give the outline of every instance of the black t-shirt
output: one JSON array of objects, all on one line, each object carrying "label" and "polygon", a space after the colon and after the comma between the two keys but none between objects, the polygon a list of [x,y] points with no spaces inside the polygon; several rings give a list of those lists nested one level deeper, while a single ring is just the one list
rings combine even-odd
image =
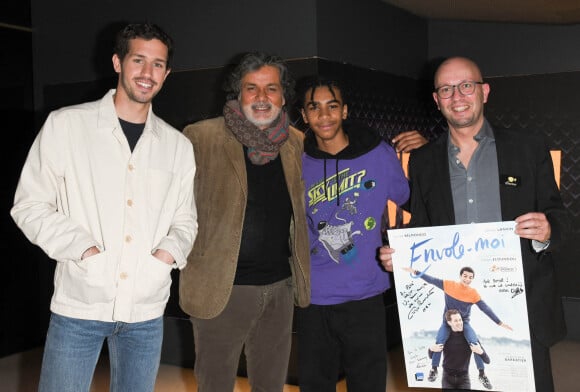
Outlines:
[{"label": "black t-shirt", "polygon": [[248,188],[248,195],[237,269],[234,284],[243,285],[261,285],[270,284],[289,277],[291,273],[289,262],[290,251],[289,246],[289,231],[292,212],[292,208],[280,157],[264,165],[253,165],[247,156],[247,150],[244,146]]},{"label": "black t-shirt", "polygon": [[129,144],[132,153],[139,139],[143,132],[145,125],[145,123],[138,124],[129,122],[119,118],[119,121],[125,135]]}]

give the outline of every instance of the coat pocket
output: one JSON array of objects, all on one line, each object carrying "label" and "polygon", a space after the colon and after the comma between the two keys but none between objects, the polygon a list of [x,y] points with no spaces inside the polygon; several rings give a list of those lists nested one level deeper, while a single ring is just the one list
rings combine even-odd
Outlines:
[{"label": "coat pocket", "polygon": [[168,300],[170,292],[172,266],[163,262],[152,255],[149,255],[141,261],[137,275],[137,282],[135,286],[135,303],[140,304],[147,304],[164,303]]},{"label": "coat pocket", "polygon": [[68,297],[86,304],[105,303],[111,302],[114,299],[116,291],[112,267],[109,263],[107,252],[105,251],[80,261],[74,261],[66,262],[63,266],[64,270],[61,277],[63,290]]}]

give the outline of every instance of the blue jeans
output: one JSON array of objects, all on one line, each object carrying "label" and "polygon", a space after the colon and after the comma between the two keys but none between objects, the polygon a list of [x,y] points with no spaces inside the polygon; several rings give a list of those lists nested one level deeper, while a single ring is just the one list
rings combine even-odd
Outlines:
[{"label": "blue jeans", "polygon": [[[466,341],[471,345],[479,342],[477,335],[469,323],[464,321],[463,326],[463,330]],[[436,339],[436,344],[444,344],[449,337],[451,329],[448,324],[444,321],[441,326],[437,334]],[[432,358],[432,367],[438,367],[440,362],[441,356],[441,352],[434,352]],[[478,355],[473,355],[474,359],[477,369],[483,370],[485,366],[482,358]]]},{"label": "blue jeans", "polygon": [[159,366],[163,331],[163,317],[143,322],[132,323],[116,322],[106,322],[71,318],[52,313],[44,350],[39,387],[39,392],[89,392],[95,368],[105,339],[108,344],[111,371],[110,392],[120,392],[137,391],[142,392],[153,391]]}]

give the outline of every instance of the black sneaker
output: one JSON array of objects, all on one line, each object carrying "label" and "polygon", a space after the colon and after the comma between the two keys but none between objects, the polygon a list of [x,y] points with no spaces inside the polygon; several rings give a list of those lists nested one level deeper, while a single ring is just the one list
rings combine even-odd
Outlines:
[{"label": "black sneaker", "polygon": [[437,379],[437,375],[438,375],[437,369],[431,369],[429,373],[428,380],[429,382],[433,382]]},{"label": "black sneaker", "polygon": [[492,385],[489,380],[487,376],[485,374],[479,376],[479,380],[485,388],[490,390],[493,388]]}]

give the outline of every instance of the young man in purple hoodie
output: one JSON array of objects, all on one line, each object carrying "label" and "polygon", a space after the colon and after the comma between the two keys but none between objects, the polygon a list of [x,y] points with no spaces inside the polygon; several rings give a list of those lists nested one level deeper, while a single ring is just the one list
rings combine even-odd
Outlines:
[{"label": "young man in purple hoodie", "polygon": [[386,363],[387,345],[383,294],[390,286],[389,276],[377,260],[378,248],[382,245],[380,221],[387,201],[391,200],[399,205],[405,203],[409,195],[408,183],[395,152],[377,133],[364,127],[345,124],[348,113],[344,90],[337,82],[323,79],[311,79],[303,87],[301,110],[303,118],[310,128],[306,133],[303,161],[303,175],[305,186],[311,260],[311,306],[297,310],[299,381],[301,392],[335,392],[341,363],[344,369],[348,392],[386,391]]}]

